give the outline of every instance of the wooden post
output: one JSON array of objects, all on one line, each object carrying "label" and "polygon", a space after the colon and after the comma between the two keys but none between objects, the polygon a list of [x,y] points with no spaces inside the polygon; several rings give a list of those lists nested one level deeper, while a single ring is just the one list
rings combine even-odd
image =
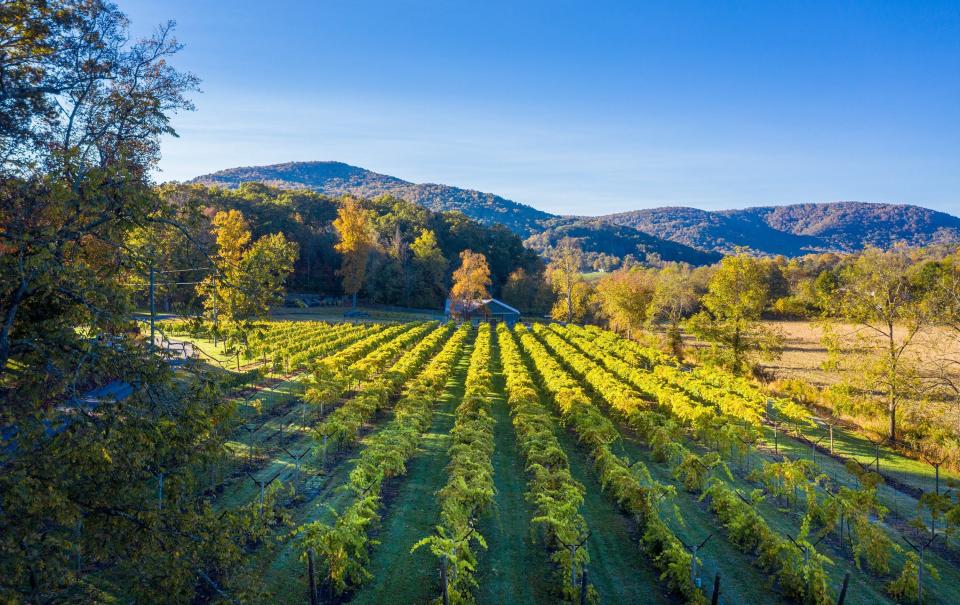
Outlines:
[{"label": "wooden post", "polygon": [[308,561],[308,579],[309,591],[308,593],[310,605],[318,605],[314,561],[314,553],[312,549],[307,551]]},{"label": "wooden post", "polygon": [[587,601],[588,585],[587,571],[587,567],[588,566],[584,565],[581,576],[580,587],[580,599],[579,601],[580,605],[586,605]]},{"label": "wooden post", "polygon": [[82,520],[78,519],[75,525],[75,569],[76,577],[79,578],[81,571],[81,559],[80,544],[81,526]]},{"label": "wooden post", "polygon": [[721,577],[718,571],[715,576],[713,592],[712,591],[711,605],[718,605],[719,602]]},{"label": "wooden post", "polygon": [[923,604],[923,583],[924,555],[925,547],[921,546],[918,550],[919,554],[918,577],[918,603]]},{"label": "wooden post", "polygon": [[442,601],[443,605],[449,605],[448,581],[447,562],[446,556],[441,556],[441,573],[442,595]]},{"label": "wooden post", "polygon": [[691,550],[692,551],[691,566],[691,580],[693,585],[698,588],[700,584],[699,579],[698,567],[697,562],[697,556],[698,546],[694,545]]},{"label": "wooden post", "polygon": [[850,573],[847,572],[844,578],[841,591],[838,600],[837,605],[844,605],[850,577]]}]

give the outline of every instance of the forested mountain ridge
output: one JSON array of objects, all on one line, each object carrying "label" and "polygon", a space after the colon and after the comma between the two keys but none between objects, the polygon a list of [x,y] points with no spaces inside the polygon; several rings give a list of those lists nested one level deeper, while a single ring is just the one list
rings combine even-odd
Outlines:
[{"label": "forested mountain ridge", "polygon": [[915,246],[921,246],[960,241],[960,217],[912,205],[853,202],[835,202],[756,207],[736,210],[710,211],[681,207],[668,207],[639,210],[605,216],[603,220],[637,229],[655,236],[701,249],[729,252],[739,245],[763,253],[791,256],[820,251],[853,252],[870,245],[885,248],[902,241]]},{"label": "forested mountain ridge", "polygon": [[795,256],[821,251],[852,252],[870,245],[886,248],[899,241],[917,246],[960,241],[960,217],[912,205],[853,202],[812,203],[718,211],[709,211],[688,207],[660,207],[594,217],[562,217],[489,193],[438,184],[418,184],[339,162],[291,162],[277,165],[231,168],[195,178],[193,182],[235,188],[245,182],[261,182],[284,189],[306,188],[331,196],[350,194],[367,199],[390,194],[435,211],[458,211],[485,224],[503,224],[541,252],[548,252],[561,233],[579,238],[584,251],[620,257],[631,255],[641,260],[648,254],[693,264],[706,264],[716,261],[718,253],[727,253],[741,246],[759,253]]},{"label": "forested mountain ridge", "polygon": [[275,187],[288,189],[307,188],[327,195],[338,196],[346,194],[368,199],[384,195],[389,195],[414,202],[436,212],[457,210],[481,222],[502,224],[524,237],[538,231],[538,221],[554,217],[553,215],[490,193],[433,183],[417,184],[343,163],[330,161],[294,162],[265,166],[231,168],[195,178],[191,181],[233,188],[245,182],[258,181]]}]

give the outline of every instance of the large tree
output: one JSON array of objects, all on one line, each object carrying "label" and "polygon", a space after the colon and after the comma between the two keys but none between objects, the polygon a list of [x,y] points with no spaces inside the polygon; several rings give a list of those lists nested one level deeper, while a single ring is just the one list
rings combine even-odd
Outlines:
[{"label": "large tree", "polygon": [[558,298],[554,316],[558,319],[564,319],[568,322],[572,321],[576,310],[575,299],[575,294],[583,292],[583,288],[578,288],[578,284],[583,283],[582,270],[584,259],[583,253],[576,239],[566,237],[561,240],[554,249],[551,257],[552,259],[548,267],[548,273],[551,284]]},{"label": "large tree", "polygon": [[297,255],[297,245],[293,242],[288,242],[282,233],[265,235],[251,244],[252,234],[242,213],[236,210],[217,212],[213,220],[213,227],[218,249],[215,259],[215,272],[204,279],[198,286],[198,291],[204,298],[204,304],[213,320],[226,325],[229,333],[239,336],[244,333],[243,326],[251,320],[265,317],[271,306],[279,303],[282,298],[284,282],[292,271]]},{"label": "large tree", "polygon": [[647,320],[650,304],[653,298],[655,287],[653,271],[639,267],[634,267],[627,269],[621,269],[599,279],[596,284],[596,296],[599,303],[600,313],[614,330],[624,332],[630,337],[633,331],[641,328]]},{"label": "large tree", "polygon": [[687,323],[689,331],[711,345],[706,357],[740,374],[747,371],[753,358],[776,358],[782,349],[782,335],[761,323],[761,315],[768,301],[769,289],[766,279],[767,272],[762,262],[744,252],[724,257],[710,280],[707,292],[700,302],[704,309],[689,319]]},{"label": "large tree", "polygon": [[668,263],[656,273],[654,291],[648,309],[648,319],[652,324],[664,324],[667,345],[678,359],[683,359],[683,340],[681,328],[683,319],[694,310],[698,301],[692,273],[688,266],[677,263]]},{"label": "large tree", "polygon": [[482,299],[489,298],[489,288],[491,284],[490,271],[486,257],[482,254],[465,249],[460,256],[461,264],[454,272],[452,278],[453,283],[450,291],[451,313],[455,316],[464,317],[468,314],[472,304]]},{"label": "large tree", "polygon": [[[148,180],[158,158],[161,136],[176,134],[171,125],[174,114],[191,107],[187,98],[198,80],[177,70],[171,61],[181,47],[172,36],[173,24],[162,25],[149,39],[131,42],[127,19],[114,5],[98,0],[10,0],[0,3],[0,512],[0,601],[40,603],[127,600],[139,602],[193,602],[219,591],[233,599],[256,599],[243,589],[239,563],[253,533],[238,511],[215,515],[196,490],[194,471],[219,459],[226,435],[217,429],[233,409],[212,377],[183,368],[176,375],[160,356],[135,335],[132,301],[143,281],[130,285],[130,274],[144,274],[160,257],[141,235],[158,223],[180,230]],[[87,396],[92,386],[127,385],[122,402]]]},{"label": "large tree", "polygon": [[371,213],[356,198],[346,197],[341,203],[337,217],[332,224],[340,237],[335,249],[342,255],[341,268],[339,272],[345,293],[351,296],[353,307],[357,305],[357,294],[364,283],[368,259],[374,244]]},{"label": "large tree", "polygon": [[407,304],[414,306],[431,307],[441,305],[444,291],[447,267],[447,261],[439,247],[435,232],[428,229],[423,229],[420,234],[409,247],[413,257],[413,267],[412,290],[410,298]]},{"label": "large tree", "polygon": [[910,354],[920,332],[936,315],[925,302],[925,291],[917,277],[915,252],[903,246],[897,246],[887,251],[869,248],[857,256],[853,263],[841,270],[837,287],[832,294],[829,306],[835,316],[853,325],[856,329],[857,349],[863,356],[862,366],[856,374],[862,379],[861,389],[878,393],[886,408],[889,427],[888,437],[893,441],[898,440],[898,413],[902,404],[916,394],[920,381],[917,364]]}]

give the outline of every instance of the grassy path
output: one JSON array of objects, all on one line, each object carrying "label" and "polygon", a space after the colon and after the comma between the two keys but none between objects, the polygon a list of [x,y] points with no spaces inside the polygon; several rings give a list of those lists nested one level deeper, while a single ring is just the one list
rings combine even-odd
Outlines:
[{"label": "grassy path", "polygon": [[372,604],[388,603],[400,605],[427,603],[439,594],[439,563],[426,547],[411,554],[410,550],[417,541],[433,532],[440,513],[436,492],[443,487],[446,480],[445,468],[448,462],[447,450],[452,442],[449,434],[454,422],[454,412],[462,397],[472,344],[464,348],[444,394],[437,403],[432,425],[424,436],[420,450],[409,464],[407,474],[389,497],[388,509],[383,518],[381,529],[375,537],[380,543],[373,551],[368,568],[375,578],[357,592],[351,603]]},{"label": "grassy path", "polygon": [[477,577],[478,587],[476,594],[478,603],[545,603],[551,600],[550,590],[552,573],[545,548],[536,541],[532,523],[533,511],[524,496],[527,481],[522,454],[518,447],[507,403],[504,396],[505,386],[497,340],[493,339],[493,378],[494,394],[491,404],[491,413],[496,422],[494,429],[495,448],[493,453],[494,481],[497,492],[492,510],[479,521],[478,530],[488,543],[488,551],[480,553]]},{"label": "grassy path", "polygon": [[590,555],[589,574],[590,582],[598,592],[601,603],[640,603],[649,604],[674,602],[666,594],[659,580],[658,573],[640,549],[634,521],[620,511],[614,503],[604,495],[585,451],[581,448],[573,435],[566,431],[559,431],[557,437],[561,446],[568,456],[572,476],[584,485],[586,493],[581,511],[592,532],[587,546]]}]

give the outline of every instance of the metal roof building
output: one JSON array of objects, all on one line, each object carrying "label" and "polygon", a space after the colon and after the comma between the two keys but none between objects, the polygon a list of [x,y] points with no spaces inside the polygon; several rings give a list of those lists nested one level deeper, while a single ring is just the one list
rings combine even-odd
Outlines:
[{"label": "metal roof building", "polygon": [[492,298],[468,301],[464,305],[464,309],[458,311],[453,309],[453,301],[447,297],[444,307],[444,316],[449,319],[454,317],[472,320],[478,320],[501,321],[512,325],[520,320],[521,312],[501,301]]}]

